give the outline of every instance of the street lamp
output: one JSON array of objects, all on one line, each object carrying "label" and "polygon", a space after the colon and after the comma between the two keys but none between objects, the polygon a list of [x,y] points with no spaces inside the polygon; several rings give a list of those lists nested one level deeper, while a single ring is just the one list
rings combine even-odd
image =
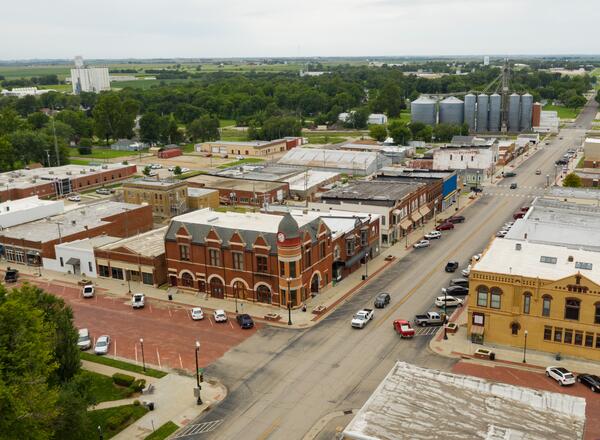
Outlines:
[{"label": "street lamp", "polygon": [[524,342],[523,359],[522,363],[526,363],[526,358],[527,340],[528,332],[526,329],[524,332]]},{"label": "street lamp", "polygon": [[129,270],[127,270],[126,273],[128,285],[128,293],[131,294],[131,287],[130,283],[131,275],[131,271]]},{"label": "street lamp", "polygon": [[103,440],[103,434],[102,429],[100,425],[98,425],[97,428],[98,433],[99,437],[99,440]]},{"label": "street lamp", "polygon": [[291,293],[290,288],[291,278],[287,277],[287,298],[288,318],[288,325],[292,325],[291,314]]},{"label": "street lamp", "polygon": [[447,290],[448,289],[444,288],[444,324],[443,322],[444,328],[444,337],[443,335],[444,340],[447,340],[448,339],[447,334],[447,325],[446,327],[447,321]]},{"label": "street lamp", "polygon": [[238,312],[238,301],[237,303],[238,295],[238,291],[239,290],[235,289],[235,311],[237,316]]},{"label": "street lamp", "polygon": [[143,338],[140,338],[141,352],[142,356],[143,370],[145,373],[146,369],[145,364],[144,349]]},{"label": "street lamp", "polygon": [[202,405],[201,393],[201,389],[199,373],[198,357],[199,355],[200,345],[199,341],[196,341],[195,354],[196,369],[197,389],[197,405]]}]

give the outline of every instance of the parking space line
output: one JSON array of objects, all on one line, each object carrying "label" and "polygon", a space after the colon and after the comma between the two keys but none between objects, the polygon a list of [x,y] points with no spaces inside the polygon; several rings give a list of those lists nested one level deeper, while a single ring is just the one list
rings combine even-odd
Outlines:
[{"label": "parking space line", "polygon": [[234,327],[231,321],[231,320],[228,319],[228,322],[231,328],[234,329]]},{"label": "parking space line", "polygon": [[180,353],[178,353],[179,359],[180,367],[183,371],[183,369],[182,359]]},{"label": "parking space line", "polygon": [[116,358],[117,354],[117,343],[115,339],[114,341],[114,355]]},{"label": "parking space line", "polygon": [[211,318],[210,317],[209,315],[208,319],[212,327],[213,325],[214,327],[214,325]]},{"label": "parking space line", "polygon": [[156,351],[158,362],[159,368],[162,369],[160,357],[160,355],[157,347]]}]

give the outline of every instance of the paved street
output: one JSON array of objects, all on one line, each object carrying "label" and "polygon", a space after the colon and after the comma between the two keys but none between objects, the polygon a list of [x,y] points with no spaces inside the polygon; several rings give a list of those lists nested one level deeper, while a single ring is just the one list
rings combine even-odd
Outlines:
[{"label": "paved street", "polygon": [[[394,318],[412,318],[414,314],[433,309],[432,300],[455,274],[445,274],[443,267],[448,259],[457,259],[463,267],[472,255],[481,251],[504,222],[511,218],[514,211],[530,202],[532,197],[508,197],[496,195],[491,191],[475,204],[463,211],[467,221],[449,232],[431,246],[394,263],[389,269],[363,287],[350,299],[316,326],[304,331],[263,328],[253,337],[226,353],[224,357],[209,367],[208,374],[220,379],[231,390],[227,398],[216,408],[199,419],[194,423],[220,422],[211,432],[194,433],[181,438],[204,438],[301,439],[314,425],[323,426],[316,438],[330,439],[336,426],[343,426],[353,416],[342,412],[360,407],[397,359],[433,368],[450,369],[455,361],[432,354],[426,349],[430,335],[403,341],[393,332],[391,322]],[[555,139],[516,169],[518,176],[510,179],[523,187],[544,187],[547,174],[553,173],[554,163],[568,149],[579,143],[584,133],[584,129],[566,129],[561,132],[562,140]],[[361,307],[371,305],[374,297],[380,290],[392,293],[391,305],[375,314],[374,321],[362,330],[352,329],[349,324],[352,314]],[[584,111],[576,124],[588,127],[596,112],[596,105],[590,105]],[[535,169],[542,169],[542,176],[535,175]]]}]

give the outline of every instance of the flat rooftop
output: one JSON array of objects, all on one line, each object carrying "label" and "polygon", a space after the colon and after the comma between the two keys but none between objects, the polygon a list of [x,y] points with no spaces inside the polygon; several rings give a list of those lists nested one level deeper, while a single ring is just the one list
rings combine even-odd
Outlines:
[{"label": "flat rooftop", "polygon": [[298,147],[290,150],[279,160],[279,164],[287,165],[321,168],[354,169],[358,171],[363,171],[368,167],[378,161],[383,164],[391,163],[389,159],[381,158],[380,153],[372,152],[308,148],[302,148]]},{"label": "flat rooftop", "polygon": [[103,201],[98,203],[85,205],[71,210],[59,215],[53,216],[48,219],[39,220],[9,228],[0,231],[0,236],[37,242],[48,242],[59,238],[59,226],[61,237],[67,237],[73,234],[111,223],[101,219],[121,213],[127,210],[135,210],[143,207],[140,205],[110,201]]},{"label": "flat rooftop", "polygon": [[257,180],[242,179],[209,175],[199,175],[185,180],[191,185],[195,185],[203,187],[210,188],[234,191],[265,192],[276,190],[285,186],[285,184],[280,182],[273,182]]},{"label": "flat rooftop", "polygon": [[134,236],[98,246],[102,250],[111,250],[124,247],[144,257],[154,257],[159,256],[165,253],[164,237],[168,227],[166,226],[161,228],[153,230]]},{"label": "flat rooftop", "polygon": [[423,440],[438,439],[537,440],[574,440],[583,438],[585,419],[585,399],[578,397],[493,382],[478,378],[422,368],[398,361],[343,432],[346,439],[365,440],[396,440],[400,439]]},{"label": "flat rooftop", "polygon": [[262,141],[258,140],[252,141],[213,141],[207,142],[204,144],[217,145],[238,146],[259,147],[263,147],[269,145],[285,142],[285,139],[276,139],[278,140],[266,141]]},{"label": "flat rooftop", "polygon": [[0,203],[0,215],[10,214],[15,212],[27,210],[43,206],[56,205],[61,205],[65,203],[61,200],[60,201],[52,200],[47,200],[39,199],[38,196],[30,196],[32,197],[21,198],[23,199],[11,200]]},{"label": "flat rooftop", "polygon": [[398,201],[425,185],[424,183],[406,182],[399,182],[395,181],[391,182],[379,181],[358,181],[346,186],[333,189],[322,194],[322,199],[354,199],[366,201]]},{"label": "flat rooftop", "polygon": [[69,248],[73,248],[85,250],[92,250],[96,247],[101,246],[121,240],[119,237],[115,237],[106,235],[101,235],[96,237],[86,238],[72,241],[56,245],[55,247]]},{"label": "flat rooftop", "polygon": [[430,170],[424,170],[408,168],[400,168],[386,167],[381,169],[377,176],[378,177],[397,177],[420,178],[441,179],[449,177],[451,175],[457,172],[453,170],[446,171]]},{"label": "flat rooftop", "polygon": [[590,137],[585,139],[585,143],[596,143],[600,144],[600,138],[592,138]]},{"label": "flat rooftop", "polygon": [[340,176],[340,173],[329,171],[308,170],[287,179],[283,180],[288,183],[291,191],[303,191],[329,182],[336,179]]},{"label": "flat rooftop", "polygon": [[257,164],[248,164],[245,165],[228,168],[218,172],[214,173],[214,175],[225,177],[231,177],[251,180],[274,181],[282,181],[301,172],[298,168],[279,166],[268,166]]},{"label": "flat rooftop", "polygon": [[131,186],[138,187],[147,187],[167,189],[185,184],[185,180],[167,179],[159,179],[147,177],[142,177],[129,180],[122,185],[125,187]]},{"label": "flat rooftop", "polygon": [[187,190],[188,197],[200,197],[216,192],[218,192],[218,190],[214,189],[200,188],[196,188],[188,187]]}]

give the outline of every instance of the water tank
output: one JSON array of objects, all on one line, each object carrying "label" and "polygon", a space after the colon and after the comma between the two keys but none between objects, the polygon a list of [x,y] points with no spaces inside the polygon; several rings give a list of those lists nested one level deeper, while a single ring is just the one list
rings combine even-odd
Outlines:
[{"label": "water tank", "polygon": [[477,97],[477,132],[488,132],[488,109],[489,99],[488,95],[484,94],[479,94]]},{"label": "water tank", "polygon": [[520,131],[530,131],[532,127],[533,96],[531,94],[527,93],[521,96],[521,106]]},{"label": "water tank", "polygon": [[476,96],[473,94],[466,94],[464,101],[464,122],[466,122],[472,132],[476,127],[475,119],[476,121]]},{"label": "water tank", "polygon": [[514,93],[509,96],[508,109],[508,131],[513,132],[518,132],[520,127],[520,95]]},{"label": "water tank", "polygon": [[495,93],[490,96],[489,115],[489,131],[494,132],[499,132],[501,127],[501,114],[502,110],[501,101],[501,95]]},{"label": "water tank", "polygon": [[411,103],[411,122],[420,122],[429,125],[436,125],[436,101],[426,96],[422,96],[417,99]]},{"label": "water tank", "polygon": [[464,120],[464,102],[456,97],[452,96],[447,98],[440,102],[439,111],[439,123],[445,123],[450,124],[459,125],[463,124]]}]

